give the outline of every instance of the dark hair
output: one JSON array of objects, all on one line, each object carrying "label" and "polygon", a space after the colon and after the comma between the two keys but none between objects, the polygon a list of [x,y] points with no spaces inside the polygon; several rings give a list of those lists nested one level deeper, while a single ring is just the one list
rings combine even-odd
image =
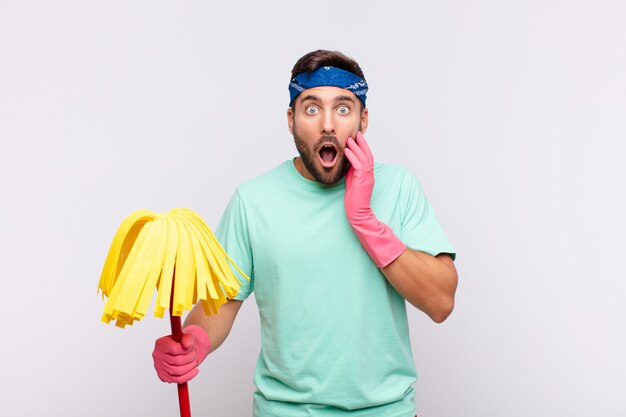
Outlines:
[{"label": "dark hair", "polygon": [[311,72],[323,66],[333,66],[353,73],[364,79],[365,79],[364,75],[358,63],[354,60],[340,52],[336,51],[321,50],[317,50],[308,53],[300,58],[293,67],[292,72],[292,79],[297,75],[303,72]]},{"label": "dark hair", "polygon": [[[305,72],[312,72],[323,66],[331,66],[345,70],[357,75],[365,80],[364,74],[359,65],[356,61],[342,53],[337,51],[321,50],[322,49],[310,52],[300,58],[294,66],[291,72],[291,79],[295,78],[298,74]],[[293,110],[295,107],[295,99],[291,106]]]}]

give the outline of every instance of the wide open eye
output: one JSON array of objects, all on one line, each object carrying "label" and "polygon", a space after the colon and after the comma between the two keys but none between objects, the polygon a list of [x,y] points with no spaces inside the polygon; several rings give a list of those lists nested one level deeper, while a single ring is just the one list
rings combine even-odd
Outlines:
[{"label": "wide open eye", "polygon": [[317,107],[313,106],[308,106],[307,108],[306,106],[305,112],[308,114],[317,114],[318,112],[318,111]]},{"label": "wide open eye", "polygon": [[337,109],[338,113],[342,115],[346,115],[350,113],[350,111],[349,107],[345,106],[342,106]]}]

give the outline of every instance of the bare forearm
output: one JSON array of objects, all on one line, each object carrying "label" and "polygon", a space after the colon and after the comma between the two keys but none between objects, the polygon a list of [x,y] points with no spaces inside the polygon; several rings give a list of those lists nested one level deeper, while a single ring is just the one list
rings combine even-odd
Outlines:
[{"label": "bare forearm", "polygon": [[192,325],[193,324],[202,327],[208,334],[211,346],[210,352],[216,350],[224,341],[228,335],[232,327],[235,318],[243,302],[236,300],[230,300],[219,308],[220,314],[207,316],[200,304],[196,305],[185,319],[184,326]]},{"label": "bare forearm", "polygon": [[442,322],[447,318],[454,308],[454,297],[458,279],[456,269],[452,260],[449,255],[442,254],[435,257],[422,252],[406,249],[398,258],[381,270],[391,285],[411,304],[425,313],[434,321],[438,323]]}]

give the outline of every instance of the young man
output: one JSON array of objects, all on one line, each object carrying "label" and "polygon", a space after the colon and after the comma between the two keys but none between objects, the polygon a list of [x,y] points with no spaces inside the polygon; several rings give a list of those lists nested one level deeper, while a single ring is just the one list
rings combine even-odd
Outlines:
[{"label": "young man", "polygon": [[255,373],[254,417],[344,416],[361,417],[413,417],[415,413],[413,384],[416,378],[408,329],[405,300],[428,315],[434,322],[443,322],[453,309],[457,275],[453,261],[455,252],[441,228],[417,180],[403,167],[375,163],[363,135],[368,128],[367,85],[358,63],[338,52],[318,50],[301,57],[292,71],[288,124],[300,156],[237,188],[215,233],[229,255],[252,279],[244,281],[239,295],[222,306],[220,315],[206,316],[197,305],[186,319],[182,344],[175,343],[169,336],[157,340],[153,355],[156,370],[162,381],[180,383],[194,378],[203,359],[226,339],[241,304],[254,291],[260,314],[262,346]]}]

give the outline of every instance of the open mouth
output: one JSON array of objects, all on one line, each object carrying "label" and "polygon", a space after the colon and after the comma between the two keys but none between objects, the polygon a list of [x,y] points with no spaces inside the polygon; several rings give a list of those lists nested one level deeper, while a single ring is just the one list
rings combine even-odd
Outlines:
[{"label": "open mouth", "polygon": [[330,168],[334,166],[337,159],[338,152],[337,148],[334,144],[330,143],[326,143],[320,148],[319,153],[320,160],[323,167]]}]

